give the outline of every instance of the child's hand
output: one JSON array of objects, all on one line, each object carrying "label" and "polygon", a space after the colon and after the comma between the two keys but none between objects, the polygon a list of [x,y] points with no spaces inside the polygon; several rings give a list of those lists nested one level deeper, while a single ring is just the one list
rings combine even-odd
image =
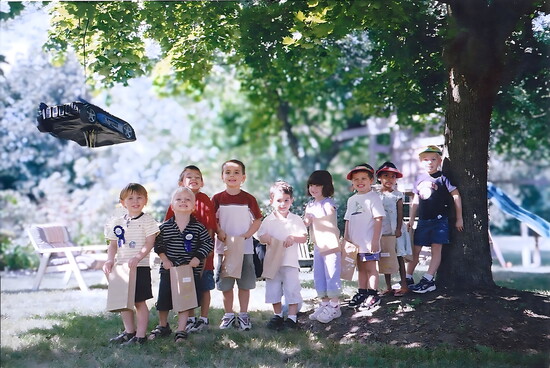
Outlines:
[{"label": "child's hand", "polygon": [[198,267],[200,265],[200,261],[197,257],[193,257],[191,261],[189,263],[190,266],[194,268]]},{"label": "child's hand", "polygon": [[304,215],[304,224],[307,226],[309,226],[312,222],[314,218],[313,214],[309,214],[309,213]]},{"label": "child's hand", "polygon": [[402,237],[401,236],[402,234],[401,227],[398,227],[395,232],[395,234],[396,238]]},{"label": "child's hand", "polygon": [[373,241],[371,247],[371,251],[372,253],[376,253],[380,252],[380,242],[378,241]]},{"label": "child's hand", "polygon": [[102,269],[106,276],[107,276],[111,273],[113,265],[114,265],[114,261],[112,260],[107,260],[104,264],[102,268]]},{"label": "child's hand", "polygon": [[139,257],[135,256],[128,261],[128,266],[131,268],[136,268],[138,264],[141,260]]},{"label": "child's hand", "polygon": [[409,232],[412,228],[413,230],[414,220],[411,219],[407,224],[407,228]]},{"label": "child's hand", "polygon": [[162,262],[162,264],[164,269],[167,270],[168,270],[173,267],[173,263],[168,259]]},{"label": "child's hand", "polygon": [[267,234],[262,234],[259,239],[260,243],[268,245],[271,241],[271,236],[270,236]]},{"label": "child's hand", "polygon": [[294,237],[291,235],[289,235],[285,240],[283,244],[284,247],[287,248],[292,246],[295,242]]},{"label": "child's hand", "polygon": [[464,228],[463,225],[463,219],[461,218],[459,219],[457,219],[456,222],[455,226],[457,230],[461,232],[461,230],[462,232]]},{"label": "child's hand", "polygon": [[227,234],[222,230],[220,230],[217,234],[218,239],[222,242],[225,242],[227,237]]}]

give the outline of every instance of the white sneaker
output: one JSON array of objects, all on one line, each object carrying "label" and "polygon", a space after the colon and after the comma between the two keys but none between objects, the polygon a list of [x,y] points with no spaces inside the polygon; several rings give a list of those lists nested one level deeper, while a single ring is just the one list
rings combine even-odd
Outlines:
[{"label": "white sneaker", "polygon": [[231,327],[233,327],[235,320],[235,316],[234,314],[230,314],[228,315],[224,315],[220,324],[219,328],[222,329],[227,329]]},{"label": "white sneaker", "polygon": [[242,331],[247,331],[251,329],[252,325],[248,313],[244,314],[239,314],[236,321],[238,329]]},{"label": "white sneaker", "polygon": [[312,320],[317,320],[318,317],[323,311],[327,306],[328,305],[319,305],[318,307],[313,313],[309,315],[309,319]]},{"label": "white sneaker", "polygon": [[343,314],[342,313],[340,309],[340,307],[341,306],[333,307],[329,305],[328,306],[324,308],[322,312],[317,316],[317,320],[322,323],[328,323],[334,319],[339,317]]}]

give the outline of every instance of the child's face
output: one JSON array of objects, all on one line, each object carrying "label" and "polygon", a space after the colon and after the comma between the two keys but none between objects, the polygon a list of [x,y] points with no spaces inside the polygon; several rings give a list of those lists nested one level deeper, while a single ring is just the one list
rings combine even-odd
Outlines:
[{"label": "child's face", "polygon": [[420,160],[422,168],[427,172],[427,173],[432,174],[438,171],[439,168],[441,163],[441,157],[439,154],[435,153],[427,152],[429,153],[424,153],[420,155]]},{"label": "child's face", "polygon": [[370,177],[368,173],[363,171],[359,171],[352,174],[352,178],[351,178],[353,189],[355,189],[356,190],[358,194],[363,194],[367,193],[371,191],[371,186],[374,180],[374,179]]},{"label": "child's face", "polygon": [[192,195],[188,192],[183,191],[175,194],[172,199],[171,204],[172,210],[176,213],[180,213],[189,214],[193,212],[195,206],[195,202]]},{"label": "child's face", "polygon": [[137,216],[141,214],[144,207],[147,203],[147,198],[145,195],[134,192],[129,192],[126,198],[120,201],[123,207],[127,209],[130,216],[133,217]]},{"label": "child's face", "polygon": [[382,186],[382,190],[385,191],[393,191],[394,189],[397,178],[396,174],[392,172],[382,172],[378,175],[378,179],[380,180]]},{"label": "child's face", "polygon": [[315,200],[318,200],[324,198],[323,193],[323,185],[314,184],[310,184],[308,187],[309,193]]},{"label": "child's face", "polygon": [[284,217],[288,215],[290,209],[293,202],[293,198],[288,194],[284,193],[280,191],[273,192],[273,197],[270,202],[274,210]]},{"label": "child's face", "polygon": [[240,187],[244,182],[246,178],[246,175],[244,175],[241,166],[237,164],[232,162],[228,162],[223,166],[222,177],[223,182],[226,184],[227,188],[236,189],[240,188]]},{"label": "child's face", "polygon": [[179,182],[179,186],[183,186],[189,188],[195,193],[199,192],[204,185],[201,174],[198,170],[186,169],[183,175],[183,180]]}]

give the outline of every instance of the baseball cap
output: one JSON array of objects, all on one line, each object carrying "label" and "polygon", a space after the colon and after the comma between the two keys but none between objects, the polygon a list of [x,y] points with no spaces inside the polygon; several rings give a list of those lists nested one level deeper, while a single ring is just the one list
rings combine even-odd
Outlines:
[{"label": "baseball cap", "polygon": [[366,171],[372,173],[374,176],[374,169],[369,165],[365,163],[363,164],[358,165],[351,170],[350,171],[346,176],[347,180],[351,180],[352,174],[359,171]]},{"label": "baseball cap", "polygon": [[424,153],[436,153],[442,156],[442,152],[440,148],[437,146],[433,145],[429,145],[422,151],[418,154],[420,155]]},{"label": "baseball cap", "polygon": [[402,178],[403,174],[398,170],[392,162],[386,161],[380,166],[376,172],[377,177],[378,176],[383,172],[392,172],[396,174],[396,178]]}]

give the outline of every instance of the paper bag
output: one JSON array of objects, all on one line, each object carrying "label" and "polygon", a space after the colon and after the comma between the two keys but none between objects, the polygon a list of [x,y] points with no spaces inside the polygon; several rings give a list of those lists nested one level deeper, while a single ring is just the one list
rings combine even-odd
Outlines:
[{"label": "paper bag", "polygon": [[130,268],[127,263],[123,264],[115,264],[108,276],[107,310],[111,312],[119,312],[125,310],[133,310],[135,302],[136,274],[136,268]]},{"label": "paper bag", "polygon": [[285,251],[284,242],[278,239],[272,238],[271,242],[266,248],[266,254],[264,260],[264,266],[262,276],[264,278],[270,279],[274,278],[280,267],[282,263],[284,257]]},{"label": "paper bag", "polygon": [[380,242],[381,250],[380,254],[379,267],[379,274],[391,274],[398,273],[399,269],[399,266],[396,253],[396,237],[392,235],[393,236],[382,236]]},{"label": "paper bag", "polygon": [[313,237],[314,241],[318,248],[321,255],[325,255],[340,252],[340,232],[337,226],[336,215],[334,214],[318,218],[314,218],[312,222]]},{"label": "paper bag", "polygon": [[346,241],[342,239],[342,245],[341,268],[341,279],[352,281],[356,266],[357,259],[358,247],[354,244],[350,242]]},{"label": "paper bag", "polygon": [[197,296],[194,279],[193,268],[189,265],[182,265],[170,268],[170,276],[172,299],[173,309],[175,313],[192,309],[198,306]]},{"label": "paper bag", "polygon": [[407,253],[403,256],[406,262],[412,262],[413,260],[412,250],[414,243],[414,229],[412,229],[408,230],[408,228],[406,224],[402,227],[402,236],[396,240],[399,242],[402,242],[402,245],[405,249],[405,253]]},{"label": "paper bag", "polygon": [[242,268],[244,255],[244,238],[236,236],[227,236],[225,242],[224,252],[222,260],[220,275],[222,278],[229,277],[240,279],[241,275]]}]

